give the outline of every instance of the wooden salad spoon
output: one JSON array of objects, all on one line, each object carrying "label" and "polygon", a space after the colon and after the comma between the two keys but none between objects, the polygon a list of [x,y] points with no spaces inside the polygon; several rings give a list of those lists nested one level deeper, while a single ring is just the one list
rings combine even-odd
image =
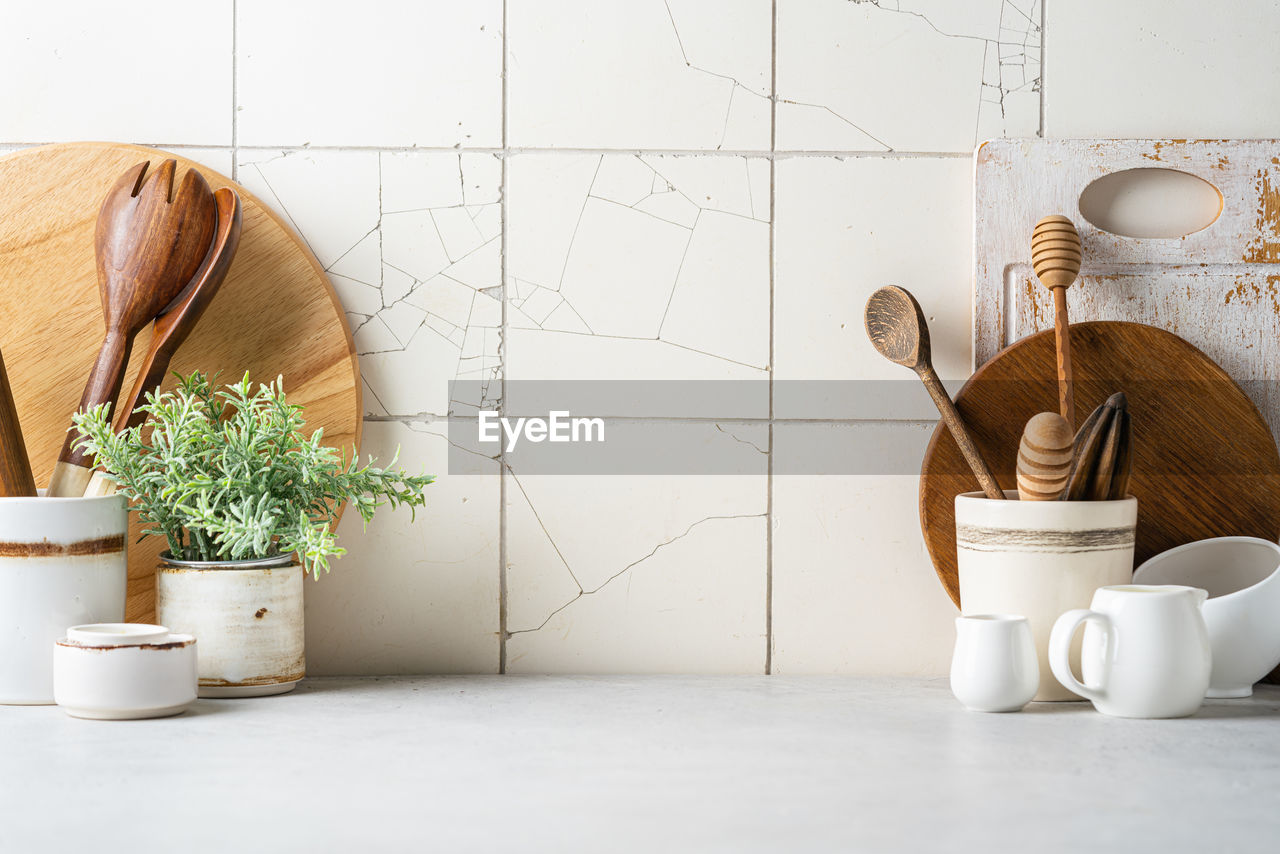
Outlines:
[{"label": "wooden salad spoon", "polygon": [[1004,494],[965,426],[962,419],[932,366],[929,333],[923,312],[915,298],[903,288],[890,286],[881,288],[872,294],[865,307],[864,322],[868,337],[877,351],[891,361],[914,370],[925,386],[987,497],[993,499],[1005,499]]},{"label": "wooden salad spoon", "polygon": [[[82,412],[104,403],[116,404],[134,337],[179,296],[201,265],[213,240],[217,211],[212,192],[200,172],[190,168],[173,194],[176,160],[169,159],[147,178],[148,161],[138,164],[123,174],[106,197],[98,215],[95,237],[98,277],[106,330],[100,350],[85,387],[79,407]],[[82,496],[92,473],[85,450],[76,446],[79,431],[70,430],[55,467],[48,494],[52,496]]]},{"label": "wooden salad spoon", "polygon": [[[176,301],[156,317],[149,349],[143,359],[137,379],[125,404],[118,409],[114,426],[116,432],[140,425],[146,418],[146,412],[137,411],[137,407],[147,393],[156,391],[165,379],[171,359],[194,328],[228,273],[239,242],[242,224],[242,210],[238,194],[230,188],[224,187],[213,193],[217,211],[217,227],[214,240],[200,269]],[[99,470],[94,473],[83,495],[90,497],[114,494],[117,486]]]}]

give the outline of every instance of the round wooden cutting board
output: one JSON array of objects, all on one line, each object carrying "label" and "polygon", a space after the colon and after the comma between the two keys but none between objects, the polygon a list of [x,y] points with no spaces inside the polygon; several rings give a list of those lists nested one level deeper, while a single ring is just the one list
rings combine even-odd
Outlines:
[{"label": "round wooden cutting board", "polygon": [[[1076,416],[1080,423],[1113,392],[1125,391],[1132,420],[1134,464],[1129,490],[1139,501],[1135,565],[1174,546],[1210,537],[1244,535],[1275,541],[1280,534],[1280,454],[1266,422],[1245,392],[1207,355],[1172,333],[1137,323],[1104,321],[1073,324],[1070,328]],[[972,376],[957,395],[956,405],[1003,489],[1016,489],[1014,466],[1024,424],[1039,411],[1058,411],[1054,331],[1033,334],[1000,352]],[[960,606],[954,514],[955,495],[979,489],[948,429],[940,422],[927,448],[921,472],[920,507],[922,531],[937,573],[952,600]]]},{"label": "round wooden cutting board", "polygon": [[[222,382],[236,381],[247,371],[254,382],[267,382],[282,374],[289,401],[304,405],[308,431],[323,427],[326,443],[349,449],[360,440],[362,410],[358,362],[342,307],[324,271],[299,237],[258,199],[222,175],[177,155],[139,146],[110,143],[69,143],[16,151],[0,159],[0,343],[37,485],[46,486],[104,333],[94,256],[94,227],[101,202],[122,171],[146,159],[155,167],[165,159],[177,159],[179,180],[188,168],[198,168],[213,189],[233,185],[242,199],[244,230],[229,274],[205,314],[170,364],[171,371],[221,373]],[[141,536],[136,518],[131,523],[127,620],[151,622],[154,611],[154,567],[164,539]],[[122,393],[131,388],[151,337],[149,328],[136,338]]]}]

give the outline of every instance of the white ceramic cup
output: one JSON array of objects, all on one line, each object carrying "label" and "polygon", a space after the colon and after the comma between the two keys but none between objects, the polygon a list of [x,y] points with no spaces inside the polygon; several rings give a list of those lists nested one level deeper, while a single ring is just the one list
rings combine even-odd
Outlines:
[{"label": "white ceramic cup", "polygon": [[1021,710],[1036,694],[1040,680],[1040,676],[1033,636],[1028,621],[1022,616],[990,614],[956,617],[957,636],[950,674],[951,689],[955,697],[970,710],[985,712],[1009,712]]},{"label": "white ceramic cup", "polygon": [[179,714],[197,697],[197,659],[195,638],[189,635],[172,634],[163,626],[115,623],[71,627],[54,648],[54,691],[57,702],[70,716],[89,719],[116,720],[161,717]]},{"label": "white ceramic cup", "polygon": [[[1111,716],[1134,718],[1172,718],[1193,715],[1200,707],[1209,683],[1212,660],[1208,634],[1200,608],[1207,598],[1206,590],[1182,586],[1123,585],[1098,589],[1089,608],[1069,611],[1056,622],[1051,635],[1049,658],[1053,674],[1068,688],[1092,701],[1098,711]],[[1081,660],[1082,679],[1075,678],[1068,660],[1072,637],[1081,623],[1085,623]]]},{"label": "white ceramic cup", "polygon": [[1224,537],[1199,541],[1168,550],[1150,559],[1135,571],[1135,584],[1177,584],[1207,589],[1210,598],[1201,609],[1208,629],[1213,655],[1213,668],[1207,698],[1237,698],[1251,696],[1254,684],[1280,664],[1280,544],[1252,537]]},{"label": "white ceramic cup", "polygon": [[1036,646],[1041,681],[1035,700],[1074,700],[1079,698],[1053,678],[1047,659],[1050,633],[1057,618],[1070,609],[1087,607],[1096,588],[1131,581],[1138,503],[1134,497],[1113,501],[1018,501],[1016,491],[1007,491],[1008,500],[990,500],[981,493],[966,493],[955,498],[958,568],[962,613],[967,614],[1019,614],[1027,617]]},{"label": "white ceramic cup", "polygon": [[126,498],[118,496],[89,498],[0,498],[0,704],[53,704],[53,645],[71,625],[124,620],[127,574],[126,539],[128,524]]}]

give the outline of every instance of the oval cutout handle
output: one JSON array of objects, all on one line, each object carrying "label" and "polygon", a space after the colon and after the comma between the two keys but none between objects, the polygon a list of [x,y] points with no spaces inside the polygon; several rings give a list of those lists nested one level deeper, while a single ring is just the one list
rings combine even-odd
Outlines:
[{"label": "oval cutout handle", "polygon": [[1216,186],[1191,173],[1165,168],[1138,168],[1111,173],[1094,180],[1082,192],[1079,201],[1081,216],[1100,230],[1131,238],[1177,239],[1202,230],[1213,224],[1222,212],[1223,196]]}]

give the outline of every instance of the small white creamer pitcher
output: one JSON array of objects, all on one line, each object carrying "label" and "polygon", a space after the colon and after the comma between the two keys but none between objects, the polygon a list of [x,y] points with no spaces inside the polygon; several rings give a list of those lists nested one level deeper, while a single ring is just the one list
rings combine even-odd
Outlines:
[{"label": "small white creamer pitcher", "polygon": [[[1134,718],[1171,718],[1192,715],[1199,709],[1210,678],[1212,659],[1207,628],[1200,610],[1208,595],[1204,589],[1181,586],[1120,585],[1098,588],[1089,609],[1068,610],[1054,625],[1049,642],[1049,661],[1053,674],[1066,687],[1093,702],[1098,711],[1111,716]],[[1086,622],[1081,659],[1082,680],[1078,680],[1070,670],[1069,655],[1073,635],[1080,624]]]}]

